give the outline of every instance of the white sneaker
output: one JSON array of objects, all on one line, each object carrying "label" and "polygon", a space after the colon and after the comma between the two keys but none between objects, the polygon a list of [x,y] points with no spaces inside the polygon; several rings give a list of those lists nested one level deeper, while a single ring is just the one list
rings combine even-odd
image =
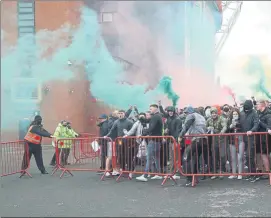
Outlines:
[{"label": "white sneaker", "polygon": [[150,179],[154,180],[157,179],[162,179],[164,177],[156,175]]},{"label": "white sneaker", "polygon": [[180,179],[180,176],[175,175],[171,177],[173,177],[173,179],[177,180],[175,179]]},{"label": "white sneaker", "polygon": [[236,176],[232,176],[234,175],[227,177],[230,179],[236,179],[238,177]]},{"label": "white sneaker", "polygon": [[147,177],[150,178],[151,176],[149,173]]},{"label": "white sneaker", "polygon": [[143,181],[143,182],[147,182],[149,180],[143,176],[145,175],[140,175],[142,176],[136,177],[136,180]]},{"label": "white sneaker", "polygon": [[105,176],[108,177],[112,174],[108,173],[110,172],[106,172]]},{"label": "white sneaker", "polygon": [[212,180],[216,179],[217,177],[216,176],[212,176],[211,179]]},{"label": "white sneaker", "polygon": [[129,178],[131,178],[132,180],[133,174],[131,173],[129,173]]},{"label": "white sneaker", "polygon": [[242,180],[242,175],[238,175],[237,179],[240,180]]},{"label": "white sneaker", "polygon": [[113,176],[117,176],[121,174],[120,173],[116,171],[113,171],[112,174]]}]

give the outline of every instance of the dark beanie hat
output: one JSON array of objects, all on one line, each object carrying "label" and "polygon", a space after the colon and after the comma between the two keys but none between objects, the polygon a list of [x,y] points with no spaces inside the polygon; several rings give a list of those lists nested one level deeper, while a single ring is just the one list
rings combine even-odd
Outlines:
[{"label": "dark beanie hat", "polygon": [[34,119],[34,121],[41,121],[42,119],[43,118],[39,115],[36,115]]}]

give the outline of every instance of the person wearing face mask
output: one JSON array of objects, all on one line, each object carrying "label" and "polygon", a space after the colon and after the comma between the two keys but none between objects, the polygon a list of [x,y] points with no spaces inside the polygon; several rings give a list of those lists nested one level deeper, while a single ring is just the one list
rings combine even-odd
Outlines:
[{"label": "person wearing face mask", "polygon": [[231,110],[229,105],[225,104],[222,108],[222,112],[221,117],[226,120],[228,126],[229,128],[230,122],[230,118]]},{"label": "person wearing face mask", "polygon": [[[31,123],[27,133],[26,134],[24,138],[26,144],[27,142],[29,150],[28,152],[29,156],[28,156],[26,151],[23,158],[22,166],[22,170],[28,169],[27,168],[29,163],[32,155],[33,154],[38,168],[42,174],[48,174],[47,170],[46,172],[43,162],[42,151],[41,141],[42,143],[42,137],[46,137],[50,138],[54,137],[50,133],[43,128],[42,122],[42,118],[40,115],[36,115],[33,122]],[[29,161],[26,159],[29,158]],[[24,174],[20,175],[23,176]]]},{"label": "person wearing face mask", "polygon": [[[131,156],[132,159],[129,162],[128,166],[130,169],[128,170],[135,170],[136,156],[141,159],[146,156],[146,141],[147,140],[138,138],[135,140],[136,146],[131,146],[128,152],[129,156]],[[146,114],[144,113],[139,113],[138,120],[133,124],[132,128],[128,131],[125,129],[123,130],[125,135],[124,138],[128,136],[135,136],[139,137],[142,136],[143,130],[145,127],[146,129]],[[131,174],[130,172],[129,177],[132,178],[132,173]]]},{"label": "person wearing face mask", "polygon": [[[236,174],[237,169],[236,169],[238,164],[238,176],[234,175],[229,176],[229,179],[234,179],[236,178],[240,180],[241,178],[242,180],[242,175],[240,175],[243,171],[243,162],[245,147],[245,145],[243,141],[243,137],[241,136],[234,136],[230,137],[230,151],[231,157],[232,173],[235,174]],[[240,113],[238,109],[233,109],[233,110],[230,116],[231,123],[230,126],[230,133],[240,133],[241,131],[240,117]]]},{"label": "person wearing face mask", "polygon": [[[246,100],[243,105],[243,110],[240,114],[240,120],[241,132],[243,132],[247,134],[247,135],[243,137],[244,142],[246,147],[245,149],[248,156],[246,157],[248,166],[249,173],[256,173],[255,152],[255,137],[251,135],[253,132],[257,132],[259,127],[259,117],[257,113],[253,108],[253,102],[250,100]],[[253,181],[257,178],[254,176],[249,176],[245,179],[248,180]]]},{"label": "person wearing face mask", "polygon": [[[212,151],[212,155],[214,156],[214,162],[212,167],[214,172],[221,173],[227,172],[226,171],[226,139],[228,139],[224,136],[213,136],[212,139],[214,147]],[[210,113],[211,111],[211,116],[207,121],[206,125],[207,127],[208,133],[213,134],[222,134],[226,133],[227,129],[227,120],[218,115],[218,111],[217,108],[211,108]],[[211,179],[216,179],[217,177],[212,175]],[[221,180],[224,176],[220,176]]]}]

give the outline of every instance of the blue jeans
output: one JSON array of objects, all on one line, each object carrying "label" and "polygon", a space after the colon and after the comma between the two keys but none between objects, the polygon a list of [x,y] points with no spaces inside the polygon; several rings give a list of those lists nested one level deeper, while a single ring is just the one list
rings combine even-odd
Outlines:
[{"label": "blue jeans", "polygon": [[[149,173],[153,162],[154,160],[155,168],[155,172],[159,173],[160,171],[160,144],[161,143],[150,140],[147,146],[147,158],[145,170],[145,173]],[[146,177],[147,175],[145,174],[144,176]]]}]

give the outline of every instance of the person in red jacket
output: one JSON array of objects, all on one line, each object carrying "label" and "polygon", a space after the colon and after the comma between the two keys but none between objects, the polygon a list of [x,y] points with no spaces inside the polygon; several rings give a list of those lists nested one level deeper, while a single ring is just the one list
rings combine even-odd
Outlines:
[{"label": "person in red jacket", "polygon": [[[48,174],[47,170],[46,172],[43,162],[42,151],[41,141],[42,143],[42,137],[46,137],[50,138],[54,137],[50,133],[43,128],[42,122],[42,118],[40,115],[36,115],[33,122],[31,123],[27,133],[26,134],[24,138],[25,142],[28,146],[28,152],[25,152],[24,155],[22,165],[22,170],[23,170],[27,169],[28,165],[29,165],[32,154],[33,154],[38,168],[41,172],[43,174]],[[22,176],[26,173],[24,173],[20,176]]]}]

